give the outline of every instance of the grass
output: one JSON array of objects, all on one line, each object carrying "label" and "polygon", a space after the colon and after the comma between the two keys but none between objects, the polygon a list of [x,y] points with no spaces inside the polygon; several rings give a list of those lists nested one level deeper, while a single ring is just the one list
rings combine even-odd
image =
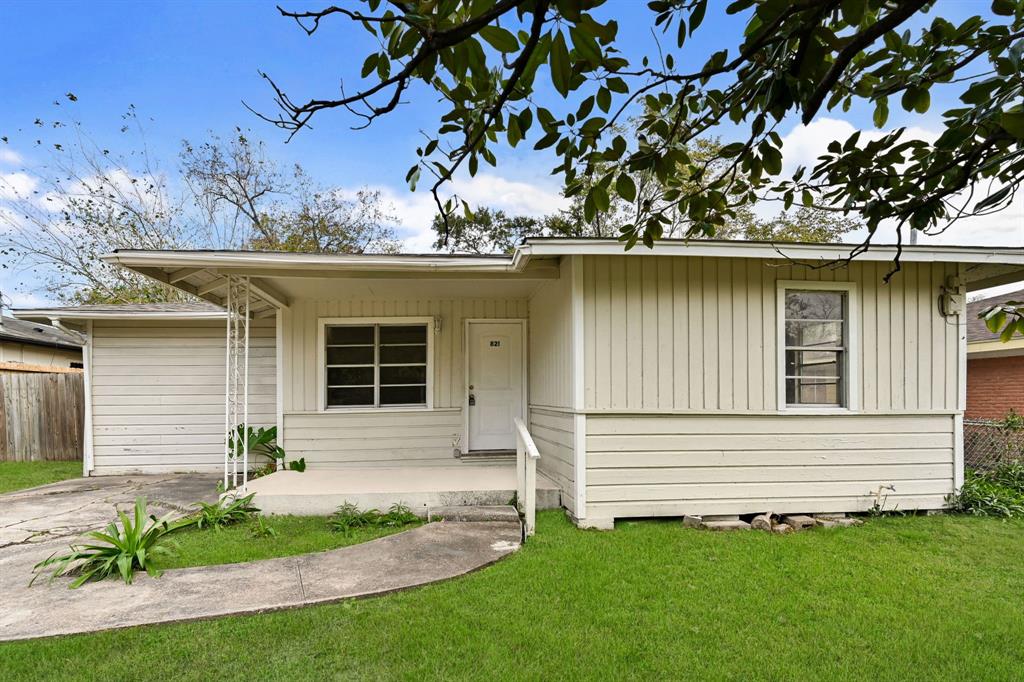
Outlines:
[{"label": "grass", "polygon": [[10,492],[82,476],[82,463],[78,461],[46,461],[40,462],[0,462],[0,493]]},{"label": "grass", "polygon": [[174,550],[174,555],[159,561],[159,568],[164,569],[232,563],[289,556],[332,549],[368,541],[413,527],[395,528],[373,527],[356,529],[347,534],[332,532],[329,528],[326,517],[270,516],[265,520],[277,533],[276,537],[253,537],[255,521],[232,525],[219,530],[187,528],[175,532],[168,536]]},{"label": "grass", "polygon": [[713,533],[682,528],[678,522],[629,522],[608,533],[575,530],[558,511],[538,514],[538,532],[521,552],[491,567],[457,580],[377,598],[275,613],[0,645],[0,667],[6,680],[74,679],[120,679],[127,669],[152,680],[245,679],[730,679],[805,680],[1019,679],[1024,660],[1024,561],[1024,522],[948,516],[876,519],[861,527],[776,536],[760,533]]}]

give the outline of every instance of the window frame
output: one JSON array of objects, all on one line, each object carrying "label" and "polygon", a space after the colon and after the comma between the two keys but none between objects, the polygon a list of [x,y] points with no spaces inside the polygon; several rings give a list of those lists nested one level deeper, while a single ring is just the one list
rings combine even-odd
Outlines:
[{"label": "window frame", "polygon": [[[365,412],[380,413],[394,411],[412,411],[433,409],[435,318],[431,317],[346,317],[318,318],[317,351],[317,370],[318,412]],[[381,326],[422,325],[426,326],[426,404],[390,405],[327,406],[327,395],[326,330],[332,326]],[[378,332],[375,331],[374,353],[376,367],[379,351]],[[378,402],[379,382],[375,371],[375,385],[374,390],[375,402]]]},{"label": "window frame", "polygon": [[[778,413],[801,414],[848,414],[859,410],[859,359],[861,351],[858,322],[860,313],[857,286],[855,282],[839,281],[778,280],[776,302],[777,409]],[[840,386],[840,406],[820,405],[789,405],[786,400],[786,325],[785,300],[787,291],[814,291],[843,292],[846,296],[846,308],[843,321],[843,347]]]}]

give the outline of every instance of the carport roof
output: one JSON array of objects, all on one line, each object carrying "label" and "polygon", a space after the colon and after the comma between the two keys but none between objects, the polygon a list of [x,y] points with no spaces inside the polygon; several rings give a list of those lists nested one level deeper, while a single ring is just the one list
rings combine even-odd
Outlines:
[{"label": "carport roof", "polygon": [[91,319],[215,319],[224,317],[225,311],[220,307],[208,302],[190,303],[108,304],[90,304],[86,305],[23,309],[17,309],[13,311],[14,316],[20,319],[33,320],[65,319],[71,320],[76,319],[86,320]]}]

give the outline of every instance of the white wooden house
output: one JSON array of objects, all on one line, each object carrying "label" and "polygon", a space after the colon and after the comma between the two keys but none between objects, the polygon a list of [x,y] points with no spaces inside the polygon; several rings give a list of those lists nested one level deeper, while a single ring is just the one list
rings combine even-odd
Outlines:
[{"label": "white wooden house", "polygon": [[[669,240],[627,252],[616,241],[531,239],[509,256],[362,256],[210,251],[131,251],[112,254],[107,259],[219,306],[21,310],[19,317],[56,319],[89,333],[86,362],[90,385],[88,474],[223,468],[226,391],[225,363],[249,361],[249,400],[232,402],[250,423],[276,424],[289,460],[305,459],[307,473],[281,472],[251,482],[265,508],[318,513],[354,496],[373,505],[413,497],[419,504],[486,500],[515,488],[515,465],[503,454],[517,449],[517,417],[539,451],[539,502],[564,506],[581,526],[610,527],[616,518],[762,512],[842,512],[868,509],[883,495],[888,507],[937,509],[962,480],[966,291],[1024,278],[1024,249],[905,247],[890,282],[896,248],[876,246],[846,264],[850,246]],[[225,345],[225,317],[250,321],[232,353]]]}]

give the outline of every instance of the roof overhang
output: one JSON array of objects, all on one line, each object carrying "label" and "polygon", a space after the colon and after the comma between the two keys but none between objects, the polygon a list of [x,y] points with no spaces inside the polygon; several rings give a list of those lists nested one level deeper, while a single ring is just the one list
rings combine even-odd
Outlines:
[{"label": "roof overhang", "polygon": [[[653,250],[641,247],[626,251],[621,241],[610,239],[529,238],[509,256],[442,255],[369,255],[228,251],[162,251],[136,250],[118,251],[101,257],[105,262],[124,266],[153,280],[222,306],[229,276],[247,276],[258,305],[253,311],[258,317],[292,305],[283,283],[290,279],[325,279],[516,280],[551,279],[559,277],[558,258],[562,256],[593,255],[718,257],[787,260],[811,264],[833,263],[848,260],[857,245],[753,242],[716,240],[660,240]],[[856,261],[947,262],[965,264],[965,283],[970,291],[1024,279],[1024,249],[991,247],[874,245],[856,256]]]},{"label": "roof overhang", "polygon": [[141,319],[156,320],[184,320],[224,319],[226,312],[222,310],[198,311],[95,311],[70,308],[42,308],[40,309],[17,309],[12,311],[13,316],[19,319],[38,321],[71,320],[137,320]]},{"label": "roof overhang", "polygon": [[[577,255],[676,256],[746,258],[776,260],[787,260],[810,264],[838,263],[849,260],[857,245],[846,244],[775,243],[769,242],[718,240],[661,240],[651,249],[639,247],[624,252],[623,244],[616,240],[531,238],[518,248],[514,257],[520,260],[532,257]],[[867,250],[857,254],[853,260],[864,262],[893,262],[898,258],[901,263],[930,262],[960,263],[965,265],[965,283],[969,292],[1024,280],[1024,249],[1003,247],[871,245]]]},{"label": "roof overhang", "polygon": [[1019,356],[1024,355],[1024,338],[1017,337],[1006,342],[1001,341],[999,338],[977,341],[968,342],[966,351],[969,359],[977,359],[1003,357]]},{"label": "roof overhang", "polygon": [[370,255],[312,254],[270,252],[203,251],[133,251],[118,251],[101,257],[105,262],[124,266],[149,278],[216,304],[223,305],[229,275],[248,277],[253,297],[261,301],[252,312],[258,316],[291,306],[291,300],[280,285],[281,279],[334,279],[357,278],[361,279],[510,280],[554,279],[559,276],[558,264],[528,263],[529,259],[513,256]]}]

